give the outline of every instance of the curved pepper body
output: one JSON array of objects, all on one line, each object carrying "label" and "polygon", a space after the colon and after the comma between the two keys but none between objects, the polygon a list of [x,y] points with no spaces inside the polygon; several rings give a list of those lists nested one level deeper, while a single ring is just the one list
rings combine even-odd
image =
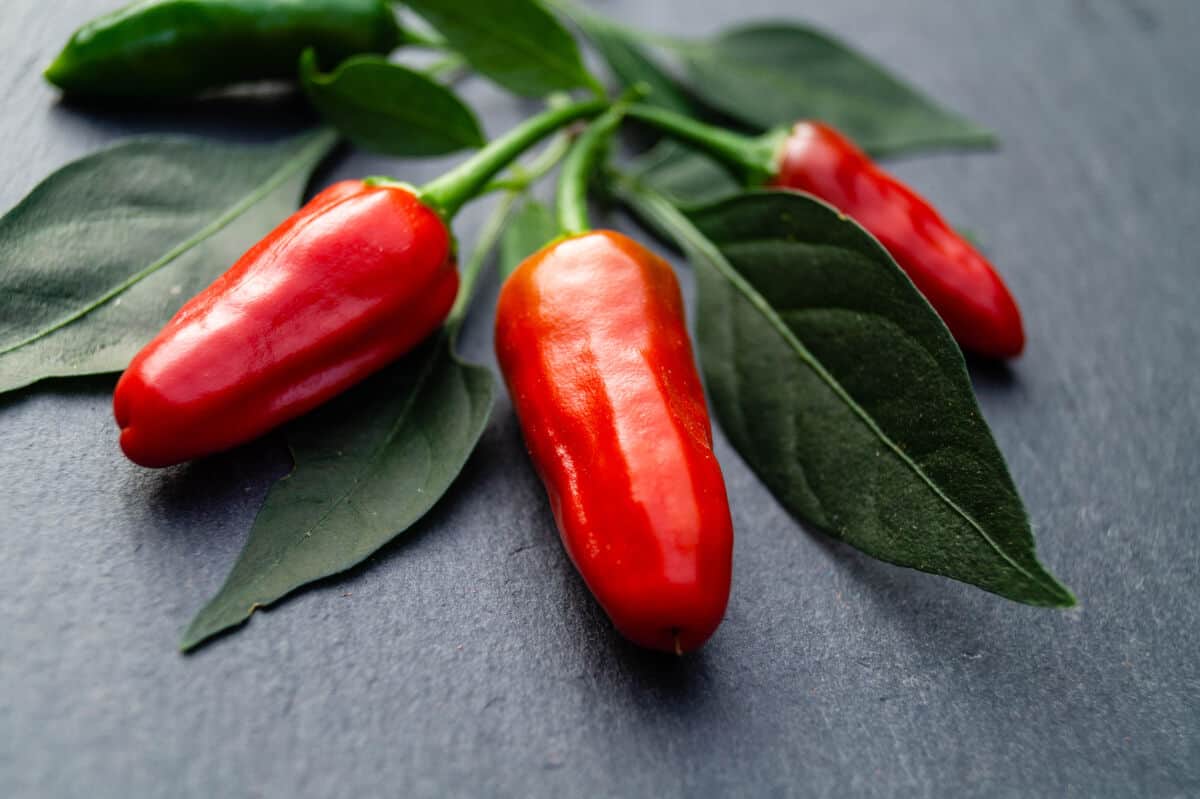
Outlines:
[{"label": "curved pepper body", "polygon": [[1025,344],[1021,314],[1008,288],[990,263],[973,247],[954,231],[928,202],[879,167],[854,144],[831,127],[817,122],[800,122],[793,129],[781,149],[773,185],[804,191],[819,197],[856,220],[881,242],[941,317],[962,348],[990,357],[1012,357],[1020,354]]},{"label": "curved pepper body", "polygon": [[388,53],[397,46],[401,35],[392,11],[384,0],[143,0],[89,22],[75,33],[45,73],[48,80],[71,94],[112,98],[174,98],[188,96],[210,88],[248,81],[295,77],[299,55],[308,47],[314,47],[321,61],[332,64],[359,53]]},{"label": "curved pepper body", "polygon": [[593,232],[555,242],[526,260],[507,280],[500,295],[496,319],[496,350],[533,462],[546,487],[565,549],[594,595],[622,634],[640,646],[678,652],[695,649],[711,636],[723,616],[731,585],[732,525],[722,476],[712,448],[711,427],[689,340],[678,283],[668,264],[629,238],[613,232]]},{"label": "curved pepper body", "polygon": [[150,468],[166,466],[236,446],[314,408],[411,349],[442,323],[454,301],[459,283],[448,230],[436,213],[403,188],[346,181],[328,187],[239,259],[226,273],[182,307],[166,326],[133,360],[116,387],[113,404],[123,450],[131,460]]}]

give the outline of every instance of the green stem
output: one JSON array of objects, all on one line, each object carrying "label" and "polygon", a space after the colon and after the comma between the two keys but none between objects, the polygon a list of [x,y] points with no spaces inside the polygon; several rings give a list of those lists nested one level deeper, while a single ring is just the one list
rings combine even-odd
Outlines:
[{"label": "green stem", "polygon": [[700,122],[689,117],[655,106],[636,104],[627,108],[626,114],[657,129],[670,137],[704,152],[729,169],[738,177],[753,185],[764,183],[776,173],[777,157],[783,131],[772,131],[760,137],[750,137]]},{"label": "green stem", "polygon": [[406,27],[401,32],[400,44],[404,46],[410,46],[447,51],[451,49],[447,40],[435,34],[425,34]]},{"label": "green stem", "polygon": [[526,165],[514,164],[511,171],[515,174],[506,193],[486,220],[471,255],[463,266],[459,292],[445,324],[453,342],[469,308],[475,287],[482,273],[489,254],[493,251],[516,204],[529,188],[558,164],[569,150],[574,137],[570,131],[560,131],[547,148]]},{"label": "green stem", "polygon": [[529,119],[500,138],[496,139],[465,162],[424,186],[419,193],[423,202],[437,210],[447,222],[467,202],[479,193],[489,180],[537,142],[554,131],[575,120],[597,115],[609,107],[607,100],[595,99],[551,109]]},{"label": "green stem", "polygon": [[575,137],[568,130],[559,132],[547,147],[532,161],[525,165],[517,164],[513,166],[508,177],[491,181],[481,192],[486,193],[496,191],[523,192],[550,172],[568,152]]},{"label": "green stem", "polygon": [[[465,60],[461,55],[455,54],[450,54],[436,61],[423,69],[422,71],[431,78],[436,80],[463,68],[466,64]],[[454,79],[449,82],[453,83]]]},{"label": "green stem", "polygon": [[[527,164],[515,163],[506,177],[492,180],[480,191],[481,195],[497,191],[523,191],[546,175],[565,155],[575,137],[574,128],[570,127],[559,131],[549,145],[533,160]],[[560,108],[570,104],[572,99],[569,93],[559,91],[546,96],[546,104],[548,108]]]},{"label": "green stem", "polygon": [[590,230],[587,206],[587,190],[590,176],[626,110],[626,104],[622,103],[612,107],[604,114],[592,122],[567,154],[558,183],[557,204],[560,232],[564,235],[577,235]]},{"label": "green stem", "polygon": [[640,182],[638,178],[613,168],[609,174],[609,186],[614,196],[636,215],[649,222],[670,238],[686,253],[701,253],[710,261],[720,261],[724,258],[707,237],[702,234],[670,200],[666,195]]}]

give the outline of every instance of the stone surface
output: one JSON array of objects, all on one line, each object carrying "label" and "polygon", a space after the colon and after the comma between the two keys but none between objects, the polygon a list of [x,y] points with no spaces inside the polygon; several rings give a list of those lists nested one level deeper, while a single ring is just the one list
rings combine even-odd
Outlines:
[{"label": "stone surface", "polygon": [[[13,797],[499,795],[1176,796],[1200,794],[1197,484],[1200,480],[1200,280],[1197,276],[1200,208],[1199,4],[1168,0],[1069,0],[1010,3],[915,0],[823,2],[598,2],[598,9],[660,32],[703,35],[735,20],[800,14],[844,37],[946,103],[1000,132],[1000,152],[905,159],[894,168],[983,241],[1024,305],[1031,347],[1010,369],[972,369],[983,406],[1028,503],[1044,562],[1082,598],[1079,609],[1064,613],[1025,608],[952,582],[884,565],[803,529],[772,500],[718,433],[738,534],[733,598],[723,628],[700,654],[679,661],[638,652],[615,636],[565,559],[505,399],[456,487],[423,524],[353,573],[302,593],[189,658],[174,651],[182,627],[224,578],[269,483],[287,469],[287,455],[276,438],[188,467],[149,473],[121,459],[107,401],[111,378],[45,385],[0,400],[0,795]],[[168,130],[244,139],[274,137],[307,124],[300,103],[208,102],[171,113],[64,106],[37,74],[77,24],[113,5],[112,0],[8,1],[0,11],[0,206],[8,208],[53,168],[129,133]],[[354,153],[336,160],[318,180],[391,172],[420,183],[449,161],[404,164]],[[532,109],[477,80],[463,88],[494,135]],[[491,280],[465,330],[466,356],[490,363]],[[471,209],[457,229],[471,243],[484,209]]]}]

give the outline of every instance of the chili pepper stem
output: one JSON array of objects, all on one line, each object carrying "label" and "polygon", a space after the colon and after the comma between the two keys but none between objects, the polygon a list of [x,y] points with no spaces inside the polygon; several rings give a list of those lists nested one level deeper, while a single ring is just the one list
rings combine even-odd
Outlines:
[{"label": "chili pepper stem", "polygon": [[449,221],[461,207],[476,196],[489,180],[541,139],[570,122],[599,114],[609,107],[608,100],[596,99],[550,109],[528,120],[494,141],[463,163],[426,185],[418,193],[424,203],[438,211],[444,220]]},{"label": "chili pepper stem", "polygon": [[[485,186],[481,193],[504,189],[505,194],[485,222],[471,255],[462,268],[462,278],[458,294],[446,322],[446,327],[453,342],[469,309],[475,286],[485,267],[489,256],[494,249],[517,203],[527,190],[556,166],[568,152],[576,135],[568,128],[560,131],[547,147],[527,164],[513,164],[506,179],[494,181]],[[547,102],[551,108],[562,108],[570,103],[569,95],[557,93],[548,97]]]},{"label": "chili pepper stem", "polygon": [[564,162],[558,185],[557,204],[560,233],[564,235],[577,235],[590,230],[587,205],[587,190],[589,178],[611,137],[623,117],[626,105],[620,102],[591,123],[568,153]]},{"label": "chili pepper stem", "polygon": [[406,27],[400,30],[400,45],[446,51],[453,50],[446,39],[436,34],[419,32]]},{"label": "chili pepper stem", "polygon": [[466,61],[461,55],[452,54],[442,58],[431,64],[422,71],[428,76],[436,80],[451,76],[447,82],[454,83],[458,80],[458,74],[466,70]]},{"label": "chili pepper stem", "polygon": [[481,194],[502,191],[518,193],[523,192],[542,178],[558,164],[568,152],[576,136],[569,127],[560,132],[538,156],[527,164],[514,164],[507,176],[491,181],[481,190]]},{"label": "chili pepper stem", "polygon": [[754,185],[766,182],[775,172],[780,148],[787,131],[771,131],[761,137],[750,137],[700,122],[689,117],[665,109],[643,104],[632,104],[626,110],[626,114],[657,129],[671,138],[696,148],[709,155],[741,178]]}]

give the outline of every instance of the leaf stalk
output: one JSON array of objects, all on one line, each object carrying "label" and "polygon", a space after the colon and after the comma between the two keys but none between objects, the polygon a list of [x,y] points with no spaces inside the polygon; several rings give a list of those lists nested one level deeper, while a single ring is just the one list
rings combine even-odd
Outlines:
[{"label": "leaf stalk", "polygon": [[531,118],[491,143],[461,164],[423,187],[419,193],[422,201],[439,212],[448,223],[461,207],[476,196],[494,176],[536,143],[554,131],[575,120],[596,116],[611,106],[606,99],[594,99],[550,109]]}]

